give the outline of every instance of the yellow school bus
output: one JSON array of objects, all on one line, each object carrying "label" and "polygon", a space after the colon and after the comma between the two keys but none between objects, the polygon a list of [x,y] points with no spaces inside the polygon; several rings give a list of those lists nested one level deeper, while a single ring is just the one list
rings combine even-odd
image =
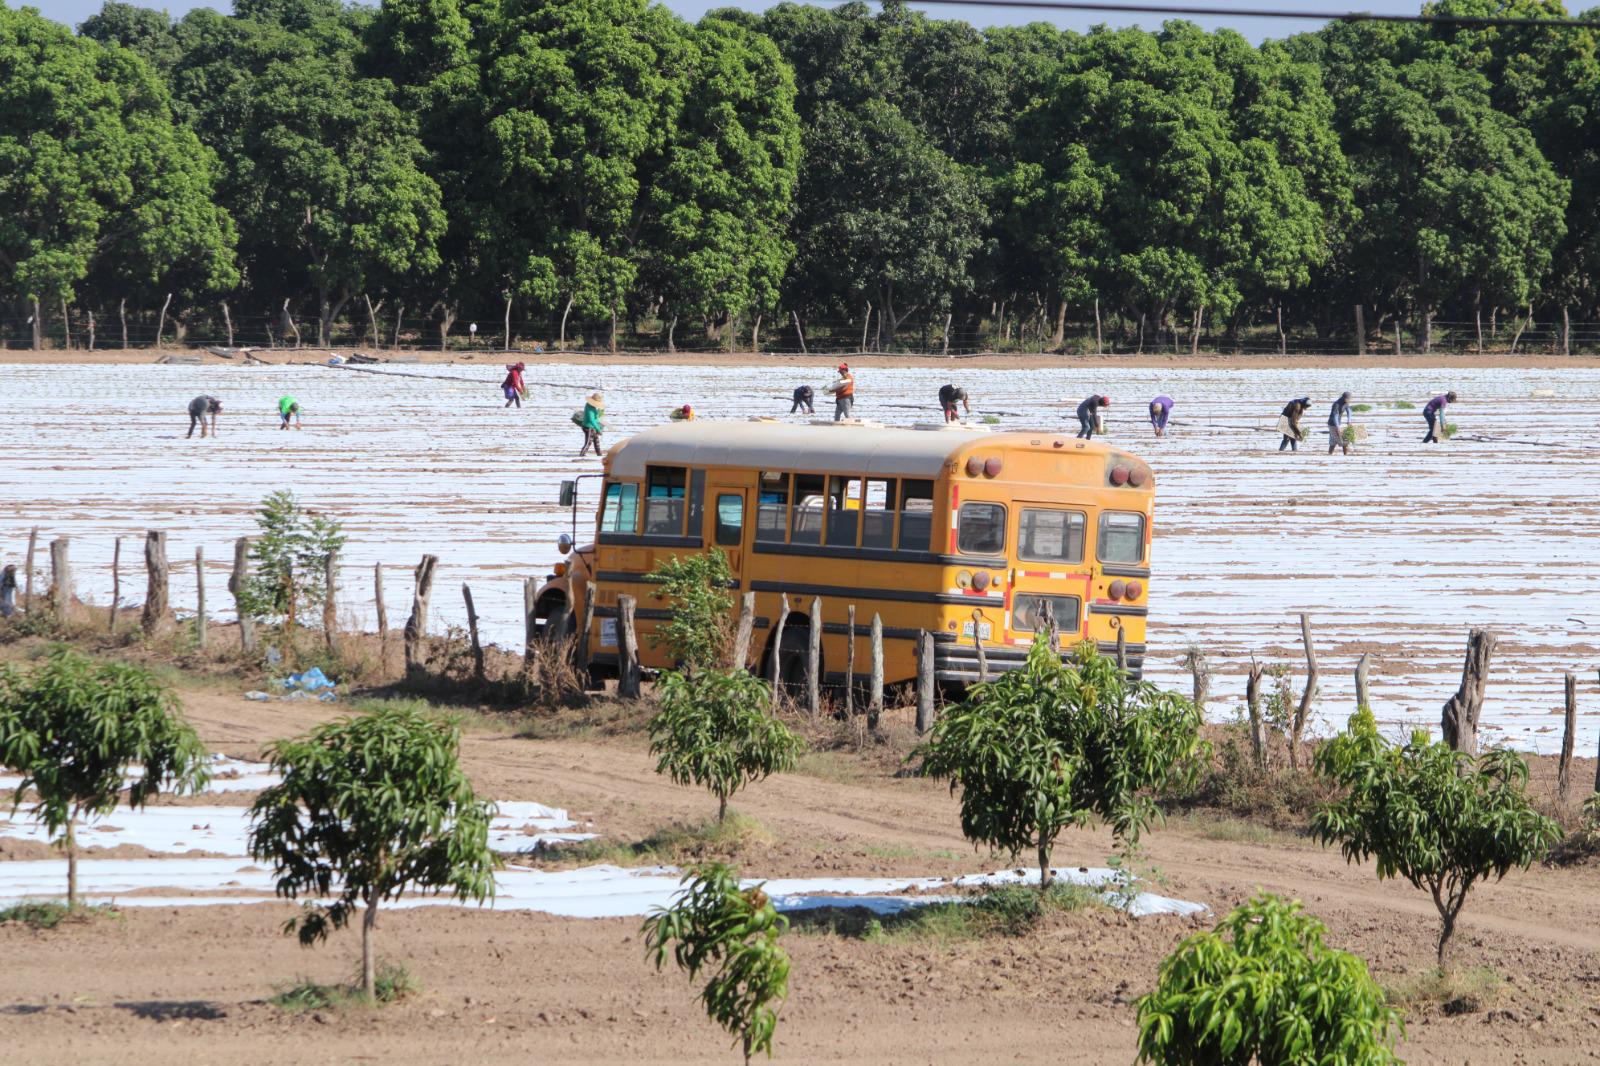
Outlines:
[{"label": "yellow school bus", "polygon": [[[534,610],[539,620],[583,618],[586,587],[596,592],[586,650],[594,674],[613,675],[618,663],[616,619],[619,594],[634,596],[641,665],[650,670],[673,666],[651,635],[671,611],[646,576],[666,557],[715,550],[725,552],[737,591],[757,594],[749,664],[770,676],[775,654],[780,678],[794,686],[804,680],[812,598],[821,604],[823,676],[829,684],[843,684],[848,656],[848,607],[854,605],[856,683],[866,684],[870,668],[869,629],[875,614],[882,620],[886,683],[914,680],[917,642],[923,630],[933,634],[936,679],[951,685],[978,680],[978,641],[991,671],[1016,668],[1024,660],[1044,603],[1049,601],[1065,655],[1082,640],[1113,654],[1121,634],[1130,671],[1138,675],[1144,658],[1154,478],[1148,464],[1114,447],[1047,430],[991,432],[969,426],[894,428],[858,423],[684,422],[650,429],[616,444],[606,456],[593,544],[573,550],[538,591]],[[771,646],[783,596],[790,605],[780,647]]]}]

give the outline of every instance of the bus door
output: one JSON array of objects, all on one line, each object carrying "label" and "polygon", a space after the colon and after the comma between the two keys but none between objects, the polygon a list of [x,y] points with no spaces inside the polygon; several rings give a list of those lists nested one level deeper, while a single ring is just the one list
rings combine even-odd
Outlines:
[{"label": "bus door", "polygon": [[1063,648],[1086,635],[1086,606],[1089,601],[1092,576],[1084,562],[1088,516],[1085,510],[1057,502],[1017,501],[1014,506],[1017,513],[1014,561],[1007,590],[1007,643],[1029,646],[1040,627],[1045,602],[1049,603]]},{"label": "bus door", "polygon": [[749,520],[749,490],[745,486],[712,484],[708,489],[709,502],[705,543],[722,551],[727,559],[730,571],[742,590],[745,583],[745,561]]}]

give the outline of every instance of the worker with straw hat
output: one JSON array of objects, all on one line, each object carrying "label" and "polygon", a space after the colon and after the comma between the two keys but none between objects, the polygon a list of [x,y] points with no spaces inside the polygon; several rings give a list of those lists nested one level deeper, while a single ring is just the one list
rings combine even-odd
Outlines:
[{"label": "worker with straw hat", "polygon": [[582,411],[574,415],[574,421],[583,432],[584,439],[580,457],[586,456],[591,448],[597,457],[601,454],[600,439],[604,429],[602,419],[604,408],[604,396],[599,390],[590,395]]}]

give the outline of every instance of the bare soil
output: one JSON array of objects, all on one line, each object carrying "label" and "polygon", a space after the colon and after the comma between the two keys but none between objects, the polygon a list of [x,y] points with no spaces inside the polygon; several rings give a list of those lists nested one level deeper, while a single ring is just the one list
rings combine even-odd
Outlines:
[{"label": "bare soil", "polygon": [[[645,962],[636,919],[583,920],[444,907],[389,912],[380,919],[381,951],[408,966],[423,991],[389,1008],[287,1012],[267,1002],[274,991],[303,978],[339,982],[358,965],[359,935],[345,931],[317,950],[303,950],[280,931],[293,909],[286,905],[141,908],[37,933],[15,923],[0,925],[0,1060],[145,1066],[176,1061],[301,1062],[736,1062],[737,1051],[699,1012],[696,989],[673,971],[658,973]],[[1026,937],[958,943],[875,943],[797,928],[784,941],[794,957],[792,991],[776,1040],[780,1062],[1130,1062],[1136,1050],[1135,999],[1151,988],[1161,957],[1210,919],[1127,919],[1109,911],[1061,915]],[[1448,1016],[1438,1002],[1410,1006],[1402,1057],[1413,1063],[1562,1063],[1592,1060],[1600,1023],[1600,903],[1590,868],[1539,868],[1475,890],[1457,936],[1457,964],[1498,974],[1500,984],[1469,1011]],[[751,844],[738,859],[749,874],[947,874],[997,868],[1005,860],[975,853],[960,835],[954,801],[942,786],[897,773],[904,744],[866,751],[832,750],[809,758],[804,771],[763,782],[735,798],[734,807],[765,825],[773,842]],[[1291,834],[1269,834],[1266,843],[1239,843],[1200,819],[1176,819],[1146,841],[1166,894],[1208,902],[1221,915],[1259,889],[1295,896],[1330,926],[1332,944],[1365,957],[1381,982],[1399,984],[1432,968],[1436,918],[1427,896]],[[626,719],[626,710],[602,702],[586,712],[484,713],[472,720],[462,755],[479,791],[491,797],[561,805],[623,843],[672,824],[701,822],[715,810],[710,797],[660,779],[638,733],[584,735],[584,718]],[[338,705],[250,702],[213,678],[182,690],[188,715],[213,751],[257,757],[266,743],[342,712]],[[1106,833],[1070,833],[1056,850],[1059,863],[1102,864],[1112,847]],[[1551,791],[1552,760],[1535,760],[1535,785]],[[210,802],[248,803],[249,794],[230,794]],[[1575,773],[1586,784],[1595,768],[1586,762]],[[38,857],[9,848],[0,859]]]}]

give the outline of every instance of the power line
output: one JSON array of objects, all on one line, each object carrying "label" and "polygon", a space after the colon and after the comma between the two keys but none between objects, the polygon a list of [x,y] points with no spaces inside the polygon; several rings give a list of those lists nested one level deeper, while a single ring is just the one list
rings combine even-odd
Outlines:
[{"label": "power line", "polygon": [[958,6],[1136,14],[1177,15],[1218,18],[1260,18],[1310,21],[1353,22],[1367,21],[1432,24],[1454,26],[1505,26],[1600,29],[1600,23],[1577,18],[1541,18],[1418,14],[1414,15],[1359,12],[1309,11],[1177,5],[1082,2],[1075,0],[908,0],[913,6]]}]

